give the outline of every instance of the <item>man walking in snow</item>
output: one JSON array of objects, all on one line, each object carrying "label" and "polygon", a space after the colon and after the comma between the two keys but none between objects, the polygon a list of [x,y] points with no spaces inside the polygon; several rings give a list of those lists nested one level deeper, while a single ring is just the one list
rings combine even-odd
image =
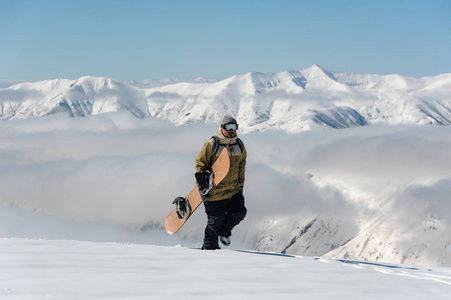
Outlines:
[{"label": "man walking in snow", "polygon": [[[227,175],[210,193],[207,201],[204,201],[205,209],[208,218],[205,230],[204,243],[202,249],[207,250],[211,250],[220,249],[218,239],[223,245],[228,246],[231,242],[230,236],[233,228],[241,222],[246,215],[247,211],[243,194],[243,190],[245,177],[245,168],[247,153],[243,143],[237,136],[236,132],[238,128],[237,121],[232,117],[227,115],[223,119],[219,128],[214,137],[205,143],[196,160],[196,172],[203,172],[210,169],[222,151],[224,147],[227,148],[230,161],[230,167]],[[218,150],[213,153],[216,148]]]}]

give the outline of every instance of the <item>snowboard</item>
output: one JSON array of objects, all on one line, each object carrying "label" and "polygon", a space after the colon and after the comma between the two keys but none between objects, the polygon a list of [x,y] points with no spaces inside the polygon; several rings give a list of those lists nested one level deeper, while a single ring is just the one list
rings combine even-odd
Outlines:
[{"label": "snowboard", "polygon": [[[202,200],[198,187],[196,185],[192,190],[185,198],[189,201],[189,204],[191,208],[191,212],[183,220],[178,217],[176,209],[172,210],[165,220],[165,229],[168,234],[173,234],[177,232],[186,222],[203,201]],[[224,148],[218,158],[215,162],[212,167],[212,171],[214,175],[213,184],[212,190],[225,178],[229,171],[230,163],[229,156],[227,148]]]}]

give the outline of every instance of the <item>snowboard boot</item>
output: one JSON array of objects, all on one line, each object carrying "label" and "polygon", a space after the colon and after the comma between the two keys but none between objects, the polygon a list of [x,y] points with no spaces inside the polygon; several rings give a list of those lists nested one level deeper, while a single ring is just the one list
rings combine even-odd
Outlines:
[{"label": "snowboard boot", "polygon": [[230,237],[220,236],[219,235],[219,239],[221,243],[225,246],[229,246],[231,244],[231,240]]}]

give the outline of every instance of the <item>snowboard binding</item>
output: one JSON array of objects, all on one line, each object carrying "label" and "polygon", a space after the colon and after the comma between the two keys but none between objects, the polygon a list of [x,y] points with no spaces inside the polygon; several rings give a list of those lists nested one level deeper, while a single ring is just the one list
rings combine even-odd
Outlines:
[{"label": "snowboard binding", "polygon": [[203,196],[208,196],[209,192],[210,192],[214,185],[213,183],[214,177],[214,173],[209,170],[205,170],[207,171],[200,172],[196,172],[195,175],[197,183],[198,183],[199,191]]},{"label": "snowboard binding", "polygon": [[191,212],[191,208],[187,199],[182,197],[177,197],[173,202],[176,206],[176,210],[178,218],[181,219],[185,219],[189,216]]}]

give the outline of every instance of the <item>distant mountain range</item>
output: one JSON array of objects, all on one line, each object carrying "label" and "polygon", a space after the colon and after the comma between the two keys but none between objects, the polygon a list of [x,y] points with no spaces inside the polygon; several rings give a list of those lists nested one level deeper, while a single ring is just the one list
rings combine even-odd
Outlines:
[{"label": "distant mountain range", "polygon": [[331,72],[316,64],[309,68],[301,71],[290,71],[275,73],[249,73],[235,76],[219,81],[202,78],[187,82],[176,80],[122,82],[110,78],[96,77],[83,77],[75,80],[59,79],[28,83],[21,83],[0,89],[0,120],[45,116],[61,112],[73,117],[81,117],[125,110],[140,118],[152,117],[168,120],[177,125],[192,123],[209,123],[218,122],[224,114],[231,114],[237,117],[242,129],[248,131],[278,129],[290,132],[304,131],[316,127],[346,128],[377,123],[402,124],[428,124],[447,125],[451,124],[451,73],[430,77],[414,78],[397,75],[362,75],[344,72]]}]

